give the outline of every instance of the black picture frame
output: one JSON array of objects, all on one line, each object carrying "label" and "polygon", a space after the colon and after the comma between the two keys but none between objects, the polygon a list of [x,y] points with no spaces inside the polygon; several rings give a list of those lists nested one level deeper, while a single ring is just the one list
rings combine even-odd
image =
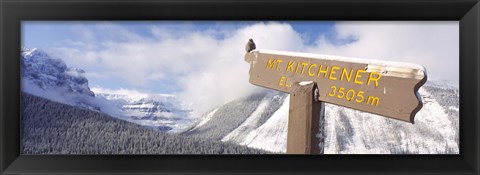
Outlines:
[{"label": "black picture frame", "polygon": [[[141,0],[114,1],[100,0],[0,0],[0,56],[0,174],[7,174],[142,174],[316,174],[480,174],[479,153],[479,117],[480,29],[480,5],[478,0],[355,0],[311,0],[276,0],[183,0],[177,1],[165,0],[161,1]],[[370,20],[412,20],[416,21],[445,20],[459,21],[460,35],[460,155],[275,155],[94,155],[20,155],[20,65],[19,65],[21,26],[21,20]]]}]

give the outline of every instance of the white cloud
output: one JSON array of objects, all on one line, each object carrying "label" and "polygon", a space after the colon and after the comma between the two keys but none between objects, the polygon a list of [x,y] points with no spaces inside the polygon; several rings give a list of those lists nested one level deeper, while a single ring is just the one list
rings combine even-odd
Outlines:
[{"label": "white cloud", "polygon": [[349,37],[358,39],[357,41],[349,44],[341,45],[336,45],[331,42],[326,40],[325,37],[319,39],[317,45],[308,49],[309,52],[316,52],[326,54],[375,59],[408,62],[422,65],[426,67],[428,74],[430,80],[435,79],[446,79],[454,82],[458,84],[459,76],[459,29],[458,22],[339,22],[336,26],[337,35],[336,39],[341,40]]},{"label": "white cloud", "polygon": [[148,94],[140,92],[136,90],[125,89],[121,88],[122,89],[109,89],[100,87],[96,86],[98,87],[92,87],[91,90],[92,91],[96,94],[113,94],[125,96],[131,97],[136,100],[148,97]]},{"label": "white cloud", "polygon": [[[223,30],[217,27],[203,31],[195,31],[190,27],[184,30],[158,26],[153,27],[150,31],[151,36],[142,36],[110,23],[99,24],[95,29],[76,28],[85,39],[55,50],[56,54],[66,60],[67,64],[71,63],[83,69],[92,68],[87,75],[93,75],[97,78],[101,77],[112,79],[120,79],[131,85],[128,89],[143,87],[154,87],[161,83],[165,83],[165,79],[174,79],[181,88],[176,95],[188,102],[192,103],[192,107],[202,112],[233,99],[244,96],[259,88],[248,83],[248,63],[244,62],[244,45],[249,38],[254,38],[258,48],[345,56],[410,62],[425,65],[429,74],[429,79],[441,78],[448,79],[458,82],[458,65],[459,60],[458,51],[458,22],[340,22],[335,25],[336,36],[333,41],[326,36],[320,36],[315,45],[305,45],[301,34],[297,32],[287,23],[269,22],[260,22],[233,30]],[[354,43],[340,44],[336,41],[355,39]]]},{"label": "white cloud", "polygon": [[293,29],[290,25],[282,23],[271,23],[259,23],[239,29],[233,35],[219,42],[217,46],[209,54],[209,62],[196,72],[184,76],[179,79],[183,87],[185,87],[185,91],[180,94],[181,99],[191,99],[194,103],[196,108],[202,111],[209,110],[215,105],[219,105],[223,103],[246,95],[256,90],[259,90],[259,88],[249,83],[248,77],[249,64],[244,61],[244,47],[249,38],[253,38],[258,46],[266,49],[289,50],[302,47],[302,41],[299,35]]}]

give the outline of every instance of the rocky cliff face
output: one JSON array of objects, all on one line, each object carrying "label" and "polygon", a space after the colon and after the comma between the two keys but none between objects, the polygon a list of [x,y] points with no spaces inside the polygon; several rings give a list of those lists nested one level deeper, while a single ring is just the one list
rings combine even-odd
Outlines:
[{"label": "rocky cliff face", "polygon": [[[192,110],[184,109],[179,101],[172,95],[158,94],[160,95],[119,93],[115,92],[108,92],[98,88],[91,89],[88,84],[88,80],[85,76],[85,71],[79,68],[69,67],[61,59],[53,58],[46,53],[37,49],[27,49],[23,48],[20,56],[21,64],[22,91],[41,97],[58,102],[81,108],[84,108],[105,113],[113,117],[150,127],[163,132],[175,132],[192,123],[188,118]],[[92,89],[96,90],[95,93]]]},{"label": "rocky cliff face", "polygon": [[78,68],[68,67],[62,59],[53,58],[46,53],[37,49],[29,49],[23,48],[20,56],[21,72],[21,85],[22,91],[41,97],[58,102],[92,110],[99,111],[100,107],[94,101],[95,94],[90,89],[88,85],[88,81],[84,74],[86,74],[84,70]]},{"label": "rocky cliff face", "polygon": [[39,49],[22,49],[21,58],[21,73],[22,79],[26,80],[44,90],[51,89],[63,90],[66,93],[72,94],[83,95],[94,97],[94,93],[89,89],[87,78],[84,76],[85,72],[84,70],[78,68],[68,67],[62,60],[53,58],[44,52],[37,50]]}]

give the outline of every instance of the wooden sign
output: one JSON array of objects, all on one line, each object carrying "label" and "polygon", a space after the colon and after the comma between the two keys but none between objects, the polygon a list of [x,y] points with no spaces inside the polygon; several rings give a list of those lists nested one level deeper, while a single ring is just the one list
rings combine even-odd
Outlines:
[{"label": "wooden sign", "polygon": [[246,53],[245,59],[250,65],[250,83],[256,85],[289,93],[293,92],[297,86],[292,86],[303,81],[312,81],[316,83],[318,87],[318,100],[338,105],[384,116],[413,123],[415,115],[423,106],[417,91],[427,80],[425,69],[421,66],[413,64],[379,61],[331,56],[280,51],[258,50]]},{"label": "wooden sign", "polygon": [[301,83],[297,84],[294,84],[295,88],[290,94],[288,125],[287,140],[287,154],[324,154],[324,140],[325,134],[324,125],[325,121],[324,108],[324,103],[313,99],[317,85],[314,83]]}]

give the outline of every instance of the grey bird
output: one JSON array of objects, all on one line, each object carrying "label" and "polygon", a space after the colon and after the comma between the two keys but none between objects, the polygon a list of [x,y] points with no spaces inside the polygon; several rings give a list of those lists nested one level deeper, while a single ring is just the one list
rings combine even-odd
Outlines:
[{"label": "grey bird", "polygon": [[249,40],[246,45],[245,48],[247,53],[248,52],[249,52],[256,49],[256,46],[254,42],[253,43],[253,39],[249,39]]}]

